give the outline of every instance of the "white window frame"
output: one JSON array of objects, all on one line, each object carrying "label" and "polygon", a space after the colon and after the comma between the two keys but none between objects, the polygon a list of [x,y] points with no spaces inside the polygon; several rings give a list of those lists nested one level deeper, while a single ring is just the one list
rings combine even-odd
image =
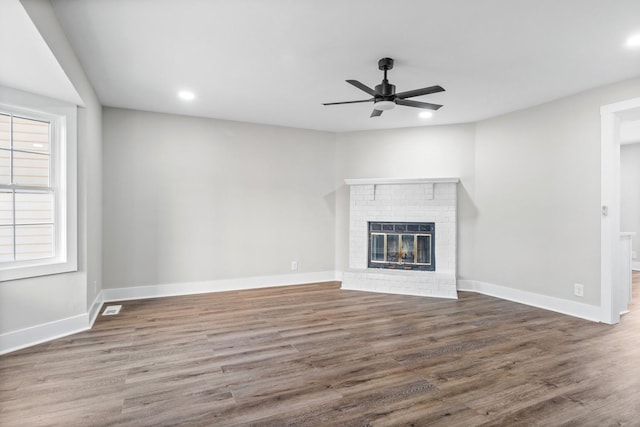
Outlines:
[{"label": "white window frame", "polygon": [[54,225],[55,233],[55,256],[49,258],[0,263],[0,282],[70,272],[77,271],[77,160],[77,106],[65,104],[51,99],[16,91],[8,93],[1,90],[2,100],[0,110],[31,119],[50,121],[51,125],[51,150],[50,154],[51,162],[50,178],[55,197]]}]

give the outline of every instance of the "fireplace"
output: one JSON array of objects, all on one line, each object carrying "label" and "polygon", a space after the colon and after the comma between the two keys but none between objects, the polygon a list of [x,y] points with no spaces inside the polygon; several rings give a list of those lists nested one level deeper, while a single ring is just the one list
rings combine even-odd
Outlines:
[{"label": "fireplace", "polygon": [[448,298],[457,298],[456,281],[457,184],[458,178],[357,178],[344,180],[349,187],[349,266],[342,274],[342,289]]},{"label": "fireplace", "polygon": [[377,268],[431,271],[435,271],[435,223],[401,222],[368,222],[369,235],[368,268]]}]

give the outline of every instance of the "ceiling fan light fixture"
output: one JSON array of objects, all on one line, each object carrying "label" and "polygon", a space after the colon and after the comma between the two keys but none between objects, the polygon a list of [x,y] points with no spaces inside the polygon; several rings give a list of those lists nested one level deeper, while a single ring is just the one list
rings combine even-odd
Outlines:
[{"label": "ceiling fan light fixture", "polygon": [[396,104],[392,101],[386,101],[382,100],[384,101],[379,101],[374,103],[374,109],[381,111],[389,110],[394,108]]}]

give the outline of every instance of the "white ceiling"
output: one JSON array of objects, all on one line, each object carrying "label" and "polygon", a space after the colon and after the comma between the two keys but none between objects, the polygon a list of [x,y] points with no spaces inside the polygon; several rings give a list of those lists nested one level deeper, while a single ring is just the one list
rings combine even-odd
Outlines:
[{"label": "white ceiling", "polygon": [[[631,50],[623,46],[627,37],[640,31],[640,0],[410,0],[394,1],[368,0],[53,0],[55,10],[103,105],[331,131],[391,128],[475,121],[538,104],[598,86],[640,75],[640,49]],[[325,102],[365,99],[370,97],[344,81],[352,78],[372,87],[380,83],[383,74],[377,69],[377,59],[387,56],[397,61],[388,78],[402,91],[438,84],[446,88],[446,92],[413,99],[444,104],[431,120],[418,119],[418,109],[399,107],[376,118],[370,118],[371,104],[321,106]],[[188,88],[196,93],[196,99],[189,104],[176,98],[176,91]]]}]

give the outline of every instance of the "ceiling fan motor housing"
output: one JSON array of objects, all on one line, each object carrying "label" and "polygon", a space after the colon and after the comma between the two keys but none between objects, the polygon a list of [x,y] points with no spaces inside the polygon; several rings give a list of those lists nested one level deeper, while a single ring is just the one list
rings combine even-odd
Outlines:
[{"label": "ceiling fan motor housing", "polygon": [[383,99],[392,98],[395,93],[395,85],[387,83],[388,82],[384,81],[379,85],[375,86],[375,91],[381,95]]}]

